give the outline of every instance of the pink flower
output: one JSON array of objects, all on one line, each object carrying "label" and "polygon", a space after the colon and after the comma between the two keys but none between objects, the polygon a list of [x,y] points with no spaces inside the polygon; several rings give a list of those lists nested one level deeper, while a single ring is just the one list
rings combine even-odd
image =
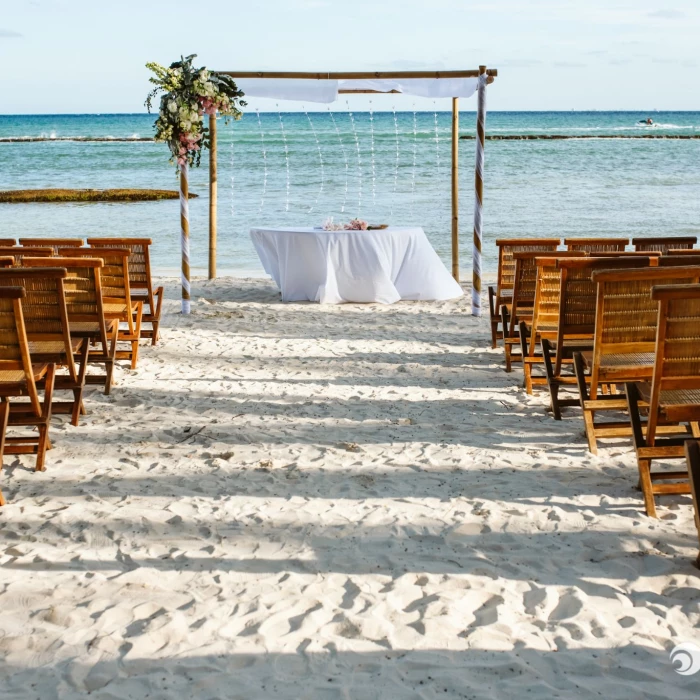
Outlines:
[{"label": "pink flower", "polygon": [[368,229],[368,224],[366,221],[356,218],[351,220],[348,224],[344,225],[346,230],[362,230],[364,231]]}]

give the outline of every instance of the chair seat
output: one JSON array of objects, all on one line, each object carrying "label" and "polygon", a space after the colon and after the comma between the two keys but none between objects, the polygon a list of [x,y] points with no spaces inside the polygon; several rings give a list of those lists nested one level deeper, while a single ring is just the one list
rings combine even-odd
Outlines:
[{"label": "chair seat", "polygon": [[126,311],[127,307],[126,303],[107,303],[103,304],[104,314],[114,314],[123,313]]},{"label": "chair seat", "polygon": [[[25,375],[23,370],[0,370],[0,384],[21,384],[25,382]],[[39,380],[45,375],[49,365],[47,364],[33,364],[32,367],[35,382]]]},{"label": "chair seat", "polygon": [[[700,411],[700,389],[681,389],[679,390],[662,390],[659,395],[659,404],[662,411],[666,410],[673,407],[692,406],[697,406]],[[636,385],[643,401],[649,403],[651,395],[651,384],[647,382],[641,382]]]},{"label": "chair seat", "polygon": [[[563,347],[569,349],[573,349],[583,351],[589,350],[588,351],[592,350],[593,344],[593,339],[585,339],[565,338],[563,341]],[[555,340],[552,344],[555,349],[557,344]]]},{"label": "chair seat", "polygon": [[[65,344],[61,341],[50,341],[30,340],[28,344],[30,355],[44,355],[48,354],[53,355],[64,353],[65,349]],[[71,345],[73,352],[79,351],[82,341],[81,339],[71,339]]]},{"label": "chair seat", "polygon": [[[633,370],[642,367],[648,367],[653,368],[655,356],[653,352],[649,353],[628,353],[604,355],[601,358],[599,370],[604,373],[607,370],[618,372],[628,369]],[[584,352],[582,354],[585,365],[589,368],[593,365],[593,352]]]},{"label": "chair seat", "polygon": [[[98,322],[70,322],[70,329],[71,333],[90,334],[98,335],[100,331]],[[111,319],[106,321],[106,329],[108,333],[113,328],[116,321]]]}]

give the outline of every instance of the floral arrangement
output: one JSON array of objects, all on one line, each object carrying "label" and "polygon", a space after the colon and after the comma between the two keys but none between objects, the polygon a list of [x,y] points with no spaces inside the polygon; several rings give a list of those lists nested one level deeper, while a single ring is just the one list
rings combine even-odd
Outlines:
[{"label": "floral arrangement", "polygon": [[323,224],[321,228],[325,231],[356,230],[360,230],[365,231],[369,229],[369,225],[366,221],[356,218],[345,224],[338,223],[334,223],[333,217],[329,217]]},{"label": "floral arrangement", "polygon": [[205,68],[196,68],[191,64],[196,54],[185,57],[166,68],[154,62],[145,64],[155,75],[148,80],[156,86],[148,95],[145,104],[151,113],[153,99],[160,93],[165,93],[160,97],[159,115],[155,123],[155,140],[167,143],[172,155],[171,161],[179,166],[187,164],[199,167],[202,149],[210,147],[209,131],[205,124],[204,115],[214,115],[218,112],[228,124],[229,118],[240,119],[242,114],[239,108],[247,105],[241,98],[244,93],[238,89],[233,79],[229,76],[209,71]]}]

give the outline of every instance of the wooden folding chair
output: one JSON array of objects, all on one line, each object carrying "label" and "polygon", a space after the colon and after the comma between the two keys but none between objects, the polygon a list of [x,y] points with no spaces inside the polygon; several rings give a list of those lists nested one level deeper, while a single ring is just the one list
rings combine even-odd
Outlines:
[{"label": "wooden folding chair", "polygon": [[[560,239],[501,239],[496,241],[499,252],[497,286],[490,285],[488,289],[492,340],[492,348],[497,347],[497,340],[503,338],[508,325],[513,293],[515,270],[515,261],[512,255],[516,252],[554,252],[560,244]],[[503,324],[500,333],[498,329],[499,323]]]},{"label": "wooden folding chair", "polygon": [[[2,428],[2,437],[0,441],[0,456],[6,454],[36,454],[35,471],[45,471],[45,451],[50,448],[49,434],[55,367],[50,363],[33,364],[24,321],[22,300],[25,294],[21,287],[0,287],[0,424]],[[36,429],[36,433],[19,436],[6,436],[7,426]],[[44,387],[44,402],[40,400],[37,385],[40,381]],[[29,397],[29,402],[10,403],[10,398]],[[0,504],[4,503],[4,499],[0,498]]]},{"label": "wooden folding chair", "polygon": [[109,394],[113,383],[113,372],[117,347],[119,322],[113,319],[108,321],[105,318],[102,297],[102,282],[101,273],[104,263],[101,258],[59,257],[57,258],[25,258],[24,263],[27,267],[47,267],[56,265],[67,269],[67,276],[65,280],[66,304],[71,337],[87,339],[89,345],[88,364],[99,364],[105,367],[105,374],[86,374],[85,383],[104,385],[104,394]]},{"label": "wooden folding chair", "polygon": [[103,260],[104,265],[101,271],[102,297],[104,316],[107,321],[113,320],[125,324],[127,328],[118,330],[118,341],[130,343],[130,350],[116,350],[115,359],[120,360],[125,359],[130,361],[131,369],[135,369],[137,365],[143,308],[143,300],[132,300],[130,288],[129,267],[130,250],[125,248],[63,248],[58,251],[60,256],[67,257],[98,258]]},{"label": "wooden folding chair", "polygon": [[[70,391],[73,395],[73,401],[53,402],[52,413],[70,413],[73,426],[78,426],[80,414],[84,413],[83,396],[89,343],[86,339],[71,338],[68,318],[64,283],[67,273],[65,269],[54,267],[46,267],[39,269],[22,267],[0,269],[0,287],[22,287],[26,290],[23,308],[24,321],[31,354],[35,361],[54,364],[67,369],[67,375],[56,375],[54,391]],[[76,354],[80,358],[78,366],[75,361]]]},{"label": "wooden folding chair", "polygon": [[[161,286],[154,289],[151,270],[150,253],[151,239],[143,238],[87,238],[88,245],[94,248],[123,248],[131,250],[129,261],[129,277],[132,301],[144,301],[144,309],[141,322],[151,324],[151,329],[141,328],[141,338],[151,338],[152,345],[156,345],[159,335],[159,328],[164,288]],[[146,303],[149,307],[147,312],[145,308]]]},{"label": "wooden folding chair", "polygon": [[672,249],[692,249],[697,242],[697,236],[677,236],[675,237],[636,237],[632,239],[632,244],[636,251],[658,251],[665,255]]},{"label": "wooden folding chair", "polygon": [[593,352],[574,352],[574,364],[581,401],[585,428],[590,451],[597,455],[597,438],[626,437],[631,433],[629,421],[600,423],[595,421],[596,414],[602,411],[625,411],[628,403],[623,395],[614,393],[616,385],[650,378],[653,370],[658,310],[650,295],[653,285],[695,283],[700,279],[700,267],[663,268],[650,267],[636,270],[597,270],[592,273],[592,279],[596,286],[596,315]]},{"label": "wooden folding chair", "polygon": [[10,256],[0,256],[0,268],[12,267],[14,264],[14,257]]},{"label": "wooden folding chair", "polygon": [[[515,251],[510,254],[514,263],[513,284],[510,306],[503,304],[502,311],[503,336],[506,366],[506,372],[512,371],[512,362],[519,362],[523,360],[523,355],[522,351],[523,343],[520,337],[519,329],[522,321],[530,321],[532,317],[536,287],[537,273],[536,258],[547,255],[547,251],[529,251]],[[513,354],[512,349],[518,346],[522,349],[520,354]],[[553,249],[552,254],[558,253]]]},{"label": "wooden folding chair", "polygon": [[[690,488],[692,496],[694,508],[695,522],[699,540],[700,542],[700,441],[688,440],[685,444],[686,457],[688,469]],[[700,567],[700,552],[696,561],[696,566]]]},{"label": "wooden folding chair", "polygon": [[595,252],[605,252],[624,251],[629,242],[628,238],[565,238],[564,243],[568,251]]},{"label": "wooden folding chair", "polygon": [[0,247],[13,247],[17,245],[16,239],[12,238],[0,238]]},{"label": "wooden folding chair", "polygon": [[6,246],[4,247],[0,247],[0,257],[12,257],[15,265],[20,266],[24,257],[28,255],[34,257],[53,257],[53,249],[49,247],[38,247],[34,248],[19,246]]},{"label": "wooden folding chair", "polygon": [[530,264],[530,253],[518,254],[517,260],[519,284],[515,303],[516,311],[521,319],[519,325],[519,334],[523,364],[525,387],[528,394],[532,394],[533,385],[546,384],[545,377],[534,375],[532,371],[534,366],[543,364],[544,360],[541,352],[537,352],[538,345],[546,338],[552,338],[556,333],[559,318],[560,274],[557,262],[562,259],[579,258],[587,254],[574,251],[557,251],[552,253],[538,253],[534,259],[535,273],[536,277],[534,298],[531,319],[527,314],[527,307],[523,315],[521,304],[524,296],[521,292],[522,273]]},{"label": "wooden folding chair", "polygon": [[19,241],[20,246],[38,248],[36,247],[51,248],[54,255],[57,255],[60,248],[73,247],[81,248],[84,244],[84,240],[80,238],[20,238]]},{"label": "wooden folding chair", "polygon": [[[687,470],[651,472],[652,460],[680,459],[685,457],[684,443],[686,437],[700,438],[700,284],[676,284],[665,286],[654,286],[650,297],[659,305],[653,371],[650,384],[629,382],[625,385],[642,490],[647,514],[656,518],[654,494],[690,493]],[[685,427],[686,436],[660,437],[662,426]],[[647,407],[648,416],[645,426],[642,422],[640,406],[642,401]]]},{"label": "wooden folding chair", "polygon": [[650,258],[623,254],[610,254],[606,257],[594,257],[603,254],[590,253],[589,257],[559,258],[556,263],[559,276],[559,290],[555,332],[547,334],[542,340],[542,353],[551,402],[550,407],[554,418],[561,421],[561,408],[569,406],[580,406],[579,397],[560,399],[559,392],[563,386],[576,387],[575,374],[564,374],[563,369],[572,365],[574,352],[592,350],[595,325],[596,288],[591,278],[593,271],[599,269],[625,269],[649,266]]}]

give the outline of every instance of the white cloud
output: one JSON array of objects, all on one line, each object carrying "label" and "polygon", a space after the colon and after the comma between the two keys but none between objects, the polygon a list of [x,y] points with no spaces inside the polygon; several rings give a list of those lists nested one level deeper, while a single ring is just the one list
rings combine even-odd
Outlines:
[{"label": "white cloud", "polygon": [[649,12],[648,16],[653,18],[668,19],[679,19],[685,17],[685,13],[674,9],[660,9],[660,10]]},{"label": "white cloud", "polygon": [[12,30],[4,29],[0,28],[0,39],[5,38],[21,38],[22,34],[19,33]]}]

